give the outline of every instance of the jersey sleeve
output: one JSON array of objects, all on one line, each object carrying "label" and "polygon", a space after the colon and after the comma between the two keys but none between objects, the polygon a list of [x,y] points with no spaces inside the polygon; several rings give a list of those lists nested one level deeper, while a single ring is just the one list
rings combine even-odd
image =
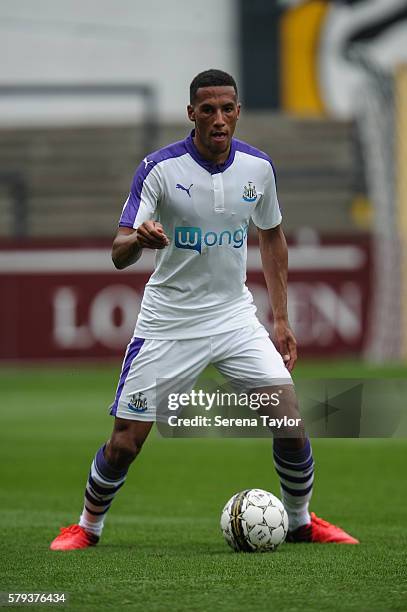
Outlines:
[{"label": "jersey sleeve", "polygon": [[136,171],[127,200],[124,204],[119,222],[119,226],[131,227],[135,229],[139,227],[142,223],[155,217],[158,202],[161,195],[161,186],[159,170],[156,165],[148,164],[146,167],[143,161]]},{"label": "jersey sleeve", "polygon": [[251,218],[256,226],[261,229],[270,229],[279,225],[282,221],[282,217],[277,197],[276,182],[273,168],[270,162],[267,165],[267,172],[265,180],[263,193],[258,202],[252,214]]}]

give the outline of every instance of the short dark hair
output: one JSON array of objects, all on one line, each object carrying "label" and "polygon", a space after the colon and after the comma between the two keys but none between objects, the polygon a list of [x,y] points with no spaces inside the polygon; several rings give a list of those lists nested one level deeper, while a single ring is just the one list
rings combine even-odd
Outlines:
[{"label": "short dark hair", "polygon": [[202,87],[225,86],[232,86],[236,92],[236,96],[238,96],[238,92],[236,83],[233,77],[229,74],[221,70],[215,69],[211,69],[204,71],[195,76],[190,85],[190,103],[194,104],[196,98],[197,90]]}]

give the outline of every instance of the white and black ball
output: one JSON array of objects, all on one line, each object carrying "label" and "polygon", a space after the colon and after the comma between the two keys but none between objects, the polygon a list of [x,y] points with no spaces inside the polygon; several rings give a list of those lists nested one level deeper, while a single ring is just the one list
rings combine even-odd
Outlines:
[{"label": "white and black ball", "polygon": [[235,551],[254,552],[261,552],[274,551],[285,540],[288,529],[288,518],[287,513],[281,501],[271,493],[261,489],[248,489],[235,494],[226,504],[221,514],[221,528],[226,541]]}]

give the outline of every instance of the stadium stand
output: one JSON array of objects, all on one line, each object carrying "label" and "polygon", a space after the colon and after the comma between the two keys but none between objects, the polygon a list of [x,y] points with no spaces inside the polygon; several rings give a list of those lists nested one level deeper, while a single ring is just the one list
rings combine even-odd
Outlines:
[{"label": "stadium stand", "polygon": [[[27,237],[64,236],[110,236],[113,232],[135,168],[145,154],[141,126],[133,126],[25,128],[0,130],[0,168],[3,179],[0,183],[0,236],[11,237],[15,231],[12,210],[17,196],[3,178],[16,175],[25,183],[27,194]],[[351,207],[357,169],[354,158],[352,123],[325,119],[304,120],[279,114],[254,113],[245,115],[240,122],[237,136],[268,152],[272,156],[277,170],[279,193],[284,212],[286,231],[290,233],[308,225],[321,232],[340,232],[358,231],[351,218]],[[190,126],[184,124],[160,125],[155,148],[184,137]]]}]

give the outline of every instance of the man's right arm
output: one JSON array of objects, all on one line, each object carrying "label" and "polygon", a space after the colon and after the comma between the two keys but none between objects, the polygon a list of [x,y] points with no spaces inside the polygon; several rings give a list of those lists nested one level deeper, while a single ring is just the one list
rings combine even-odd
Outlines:
[{"label": "man's right arm", "polygon": [[144,222],[136,229],[124,226],[119,228],[112,246],[112,259],[116,268],[121,270],[133,264],[140,258],[143,248],[156,249],[160,249],[164,248],[169,244],[169,240],[166,235],[161,224],[154,221],[150,220]]}]

